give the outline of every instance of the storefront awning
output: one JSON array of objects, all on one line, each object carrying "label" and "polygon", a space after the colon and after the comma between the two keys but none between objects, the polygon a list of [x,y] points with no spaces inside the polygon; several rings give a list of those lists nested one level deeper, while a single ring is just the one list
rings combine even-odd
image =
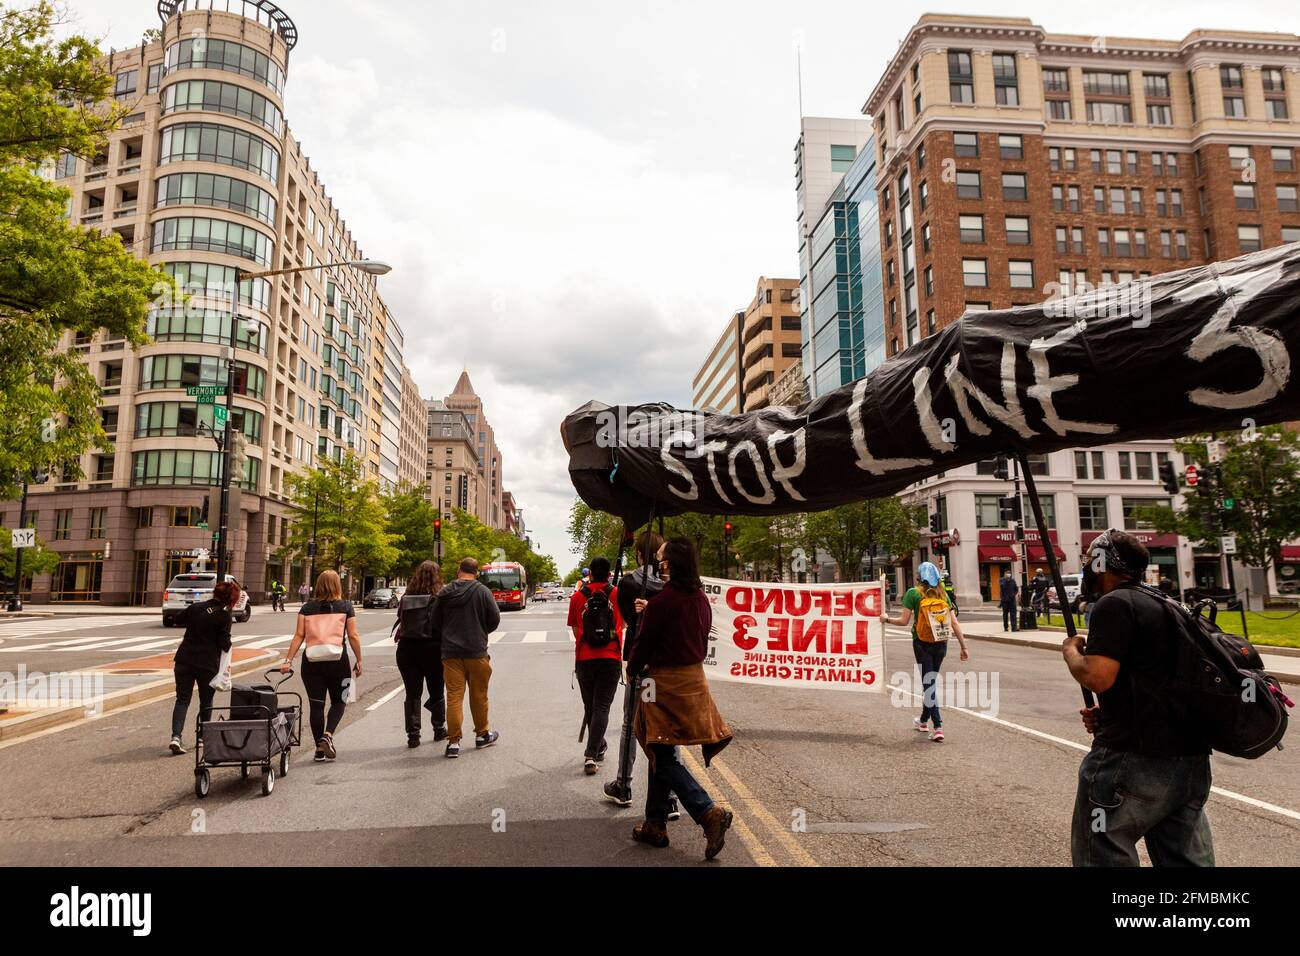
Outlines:
[{"label": "storefront awning", "polygon": [[1289,563],[1300,563],[1300,546],[1289,545],[1284,545],[1281,549],[1281,561]]},{"label": "storefront awning", "polygon": [[994,563],[1007,564],[1016,562],[1015,555],[1011,548],[995,546],[981,546],[977,549],[979,563]]},{"label": "storefront awning", "polygon": [[[1028,552],[1028,558],[1031,563],[1046,561],[1046,554],[1044,549],[1039,542],[1034,542],[1029,545]],[[1054,551],[1058,561],[1065,559],[1065,553],[1059,545],[1054,545]]]}]

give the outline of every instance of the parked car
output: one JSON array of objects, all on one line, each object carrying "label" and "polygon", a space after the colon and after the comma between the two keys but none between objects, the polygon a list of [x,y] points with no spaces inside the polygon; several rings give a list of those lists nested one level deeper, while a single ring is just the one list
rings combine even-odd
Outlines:
[{"label": "parked car", "polygon": [[[1063,574],[1062,579],[1065,589],[1068,605],[1072,611],[1077,612],[1080,601],[1081,575],[1077,574]],[[1048,595],[1049,607],[1060,609],[1060,602],[1055,586],[1049,582]]]},{"label": "parked car", "polygon": [[[211,599],[217,578],[216,572],[191,572],[176,575],[164,590],[162,608],[162,622],[164,627],[172,627],[176,622],[176,618],[190,605]],[[248,591],[241,586],[241,595],[233,613],[235,621],[246,622],[250,619],[252,603]],[[226,581],[239,583],[232,575],[226,574]]]},{"label": "parked car", "polygon": [[393,588],[377,588],[368,593],[363,600],[363,608],[397,608],[400,597]]}]

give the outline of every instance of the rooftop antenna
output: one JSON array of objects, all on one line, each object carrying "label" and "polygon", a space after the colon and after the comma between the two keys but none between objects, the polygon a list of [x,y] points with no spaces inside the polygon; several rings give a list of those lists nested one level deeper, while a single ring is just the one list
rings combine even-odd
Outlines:
[{"label": "rooftop antenna", "polygon": [[802,80],[801,57],[801,46],[796,43],[796,61],[797,79],[798,101],[799,116],[801,120],[803,115],[802,94]]}]

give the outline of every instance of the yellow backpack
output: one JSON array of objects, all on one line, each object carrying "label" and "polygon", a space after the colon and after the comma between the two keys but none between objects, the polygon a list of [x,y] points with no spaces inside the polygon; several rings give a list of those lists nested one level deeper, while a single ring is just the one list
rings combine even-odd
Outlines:
[{"label": "yellow backpack", "polygon": [[926,643],[947,642],[952,635],[951,608],[940,589],[928,587],[921,591],[921,600],[917,611],[916,632],[918,639]]}]

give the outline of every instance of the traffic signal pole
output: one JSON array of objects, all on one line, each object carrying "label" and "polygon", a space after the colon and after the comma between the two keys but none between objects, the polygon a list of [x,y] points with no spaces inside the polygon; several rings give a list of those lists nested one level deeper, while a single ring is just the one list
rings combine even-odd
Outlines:
[{"label": "traffic signal pole", "polygon": [[223,582],[227,573],[227,554],[229,531],[229,517],[228,513],[231,466],[231,433],[233,413],[234,378],[234,361],[239,309],[239,301],[242,272],[239,266],[235,266],[229,333],[225,395],[227,413],[222,435],[220,458],[220,497],[218,525],[216,579],[218,583]]}]

